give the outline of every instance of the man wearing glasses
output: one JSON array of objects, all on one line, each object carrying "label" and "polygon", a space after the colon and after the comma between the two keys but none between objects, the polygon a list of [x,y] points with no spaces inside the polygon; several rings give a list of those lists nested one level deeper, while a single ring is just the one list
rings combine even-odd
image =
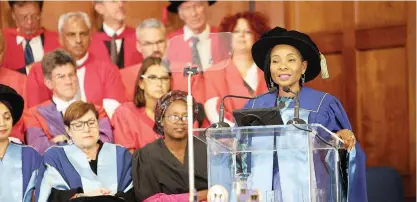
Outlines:
[{"label": "man wearing glasses", "polygon": [[42,1],[9,1],[10,6],[13,19],[16,25],[16,28],[6,28],[2,30],[6,40],[6,47],[7,47],[2,65],[3,67],[15,70],[23,74],[29,74],[29,72],[33,63],[41,60],[44,54],[59,47],[58,37],[57,33],[48,31],[41,27],[40,22],[43,3]]},{"label": "man wearing glasses", "polygon": [[[105,59],[99,58],[92,54],[88,51],[91,40],[91,22],[88,16],[85,12],[71,12],[60,15],[58,26],[60,44],[72,57],[76,62],[77,71],[76,75],[79,81],[79,90],[77,96],[83,101],[87,101],[100,106],[103,106],[109,117],[120,104],[126,100],[124,86],[117,66]],[[32,107],[52,98],[52,92],[47,87],[44,82],[44,75],[42,71],[41,63],[35,63],[28,77],[26,86],[27,92],[27,106]]]},{"label": "man wearing glasses", "polygon": [[[149,18],[141,22],[136,29],[136,39],[137,37],[136,46],[136,50],[145,58],[152,56],[153,57],[161,58],[164,56],[167,46],[166,31],[164,25],[157,19],[153,18]],[[132,88],[135,84],[138,73],[143,63],[140,63],[120,70],[123,82],[124,83],[128,100],[132,100],[134,93],[134,88]]]},{"label": "man wearing glasses", "polygon": [[[39,152],[42,154],[50,147],[54,145],[61,145],[69,143],[70,139],[65,130],[65,126],[63,120],[63,116],[65,113],[68,106],[77,100],[76,95],[79,86],[76,70],[76,63],[68,53],[60,49],[56,50],[46,54],[42,61],[42,67],[45,79],[45,84],[53,93],[52,99],[47,100],[41,104],[30,109],[24,113],[25,131],[25,138],[28,144],[35,148]],[[99,113],[99,120],[98,120],[100,136],[100,140],[104,142],[113,142],[113,135],[109,120],[104,110],[100,107],[96,106],[96,108]]]}]

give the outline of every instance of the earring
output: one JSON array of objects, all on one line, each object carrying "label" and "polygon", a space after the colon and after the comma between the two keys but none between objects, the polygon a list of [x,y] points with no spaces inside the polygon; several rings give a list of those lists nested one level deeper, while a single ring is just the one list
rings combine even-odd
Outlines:
[{"label": "earring", "polygon": [[271,77],[270,80],[270,88],[274,87],[274,83],[275,84],[272,79]]},{"label": "earring", "polygon": [[301,77],[302,84],[303,83],[305,82],[305,74],[302,74]]}]

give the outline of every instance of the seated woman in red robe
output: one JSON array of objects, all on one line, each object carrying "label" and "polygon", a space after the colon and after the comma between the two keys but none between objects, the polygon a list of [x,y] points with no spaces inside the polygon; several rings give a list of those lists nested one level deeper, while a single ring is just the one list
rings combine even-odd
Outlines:
[{"label": "seated woman in red robe", "polygon": [[116,109],[111,120],[111,122],[114,128],[114,135],[115,143],[126,147],[131,153],[135,150],[161,137],[153,131],[154,121],[154,117],[156,101],[169,91],[171,87],[171,74],[168,68],[168,64],[159,58],[153,57],[148,57],[143,62],[137,77],[135,87],[135,93],[133,98],[133,102],[128,102],[124,103]]},{"label": "seated woman in red robe", "polygon": [[[252,59],[251,48],[255,41],[259,39],[260,35],[269,30],[268,21],[263,15],[257,12],[242,12],[224,18],[220,26],[220,32],[232,32],[232,42],[233,54],[232,61],[223,69],[219,71],[209,71],[204,73],[206,90],[206,101],[204,105],[207,117],[211,123],[215,123],[219,121],[219,109],[222,98],[226,95],[236,95],[248,97],[253,97],[267,91],[267,87],[265,83],[263,71],[258,68]],[[235,109],[241,109],[245,104],[247,100],[243,99],[237,99],[229,98],[225,103],[225,120],[229,125],[233,125],[233,120],[232,111]]]},{"label": "seated woman in red robe", "polygon": [[[156,105],[155,112],[155,125],[154,130],[163,137],[155,141],[136,151],[133,156],[132,165],[132,179],[136,198],[138,202],[181,201],[188,201],[189,197],[188,191],[189,191],[188,181],[189,177],[188,166],[188,152],[187,148],[188,136],[187,123],[188,119],[186,99],[188,95],[182,91],[171,91],[159,99]],[[207,200],[207,189],[208,185],[207,174],[207,148],[206,144],[194,137],[193,139],[195,159],[194,162],[195,189],[197,190],[197,197],[198,201]],[[193,116],[195,121],[198,112],[198,108],[193,98]]]}]

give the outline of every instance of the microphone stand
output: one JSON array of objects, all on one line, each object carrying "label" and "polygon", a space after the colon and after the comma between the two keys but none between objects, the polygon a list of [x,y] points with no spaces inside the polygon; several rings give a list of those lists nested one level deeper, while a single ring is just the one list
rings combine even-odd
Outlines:
[{"label": "microphone stand", "polygon": [[287,125],[294,124],[306,124],[306,122],[302,119],[299,118],[299,105],[300,107],[298,92],[296,93],[292,91],[289,87],[284,87],[283,90],[288,93],[291,93],[295,95],[294,113],[294,117],[293,119],[288,121],[287,124]]},{"label": "microphone stand", "polygon": [[265,95],[271,93],[275,92],[277,89],[278,88],[274,87],[267,90],[269,91],[267,92],[254,97],[241,96],[237,95],[227,95],[223,97],[220,106],[219,116],[219,120],[218,122],[211,125],[210,128],[226,128],[231,126],[228,123],[224,122],[224,103],[226,98],[235,98],[251,100],[252,99],[256,99]]},{"label": "microphone stand", "polygon": [[188,67],[184,69],[184,76],[187,76],[187,85],[188,90],[187,99],[187,103],[188,125],[188,150],[189,172],[189,202],[195,202],[197,201],[197,197],[195,189],[194,174],[194,155],[193,134],[193,101],[191,89],[191,77],[197,74],[201,71],[196,67]]}]

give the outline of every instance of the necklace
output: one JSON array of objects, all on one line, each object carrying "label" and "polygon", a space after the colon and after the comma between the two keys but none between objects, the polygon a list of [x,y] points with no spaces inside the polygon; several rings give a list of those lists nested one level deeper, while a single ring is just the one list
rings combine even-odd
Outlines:
[{"label": "necklace", "polygon": [[284,97],[278,96],[277,99],[277,105],[280,110],[282,110],[288,106],[291,101],[292,101],[293,97]]}]

